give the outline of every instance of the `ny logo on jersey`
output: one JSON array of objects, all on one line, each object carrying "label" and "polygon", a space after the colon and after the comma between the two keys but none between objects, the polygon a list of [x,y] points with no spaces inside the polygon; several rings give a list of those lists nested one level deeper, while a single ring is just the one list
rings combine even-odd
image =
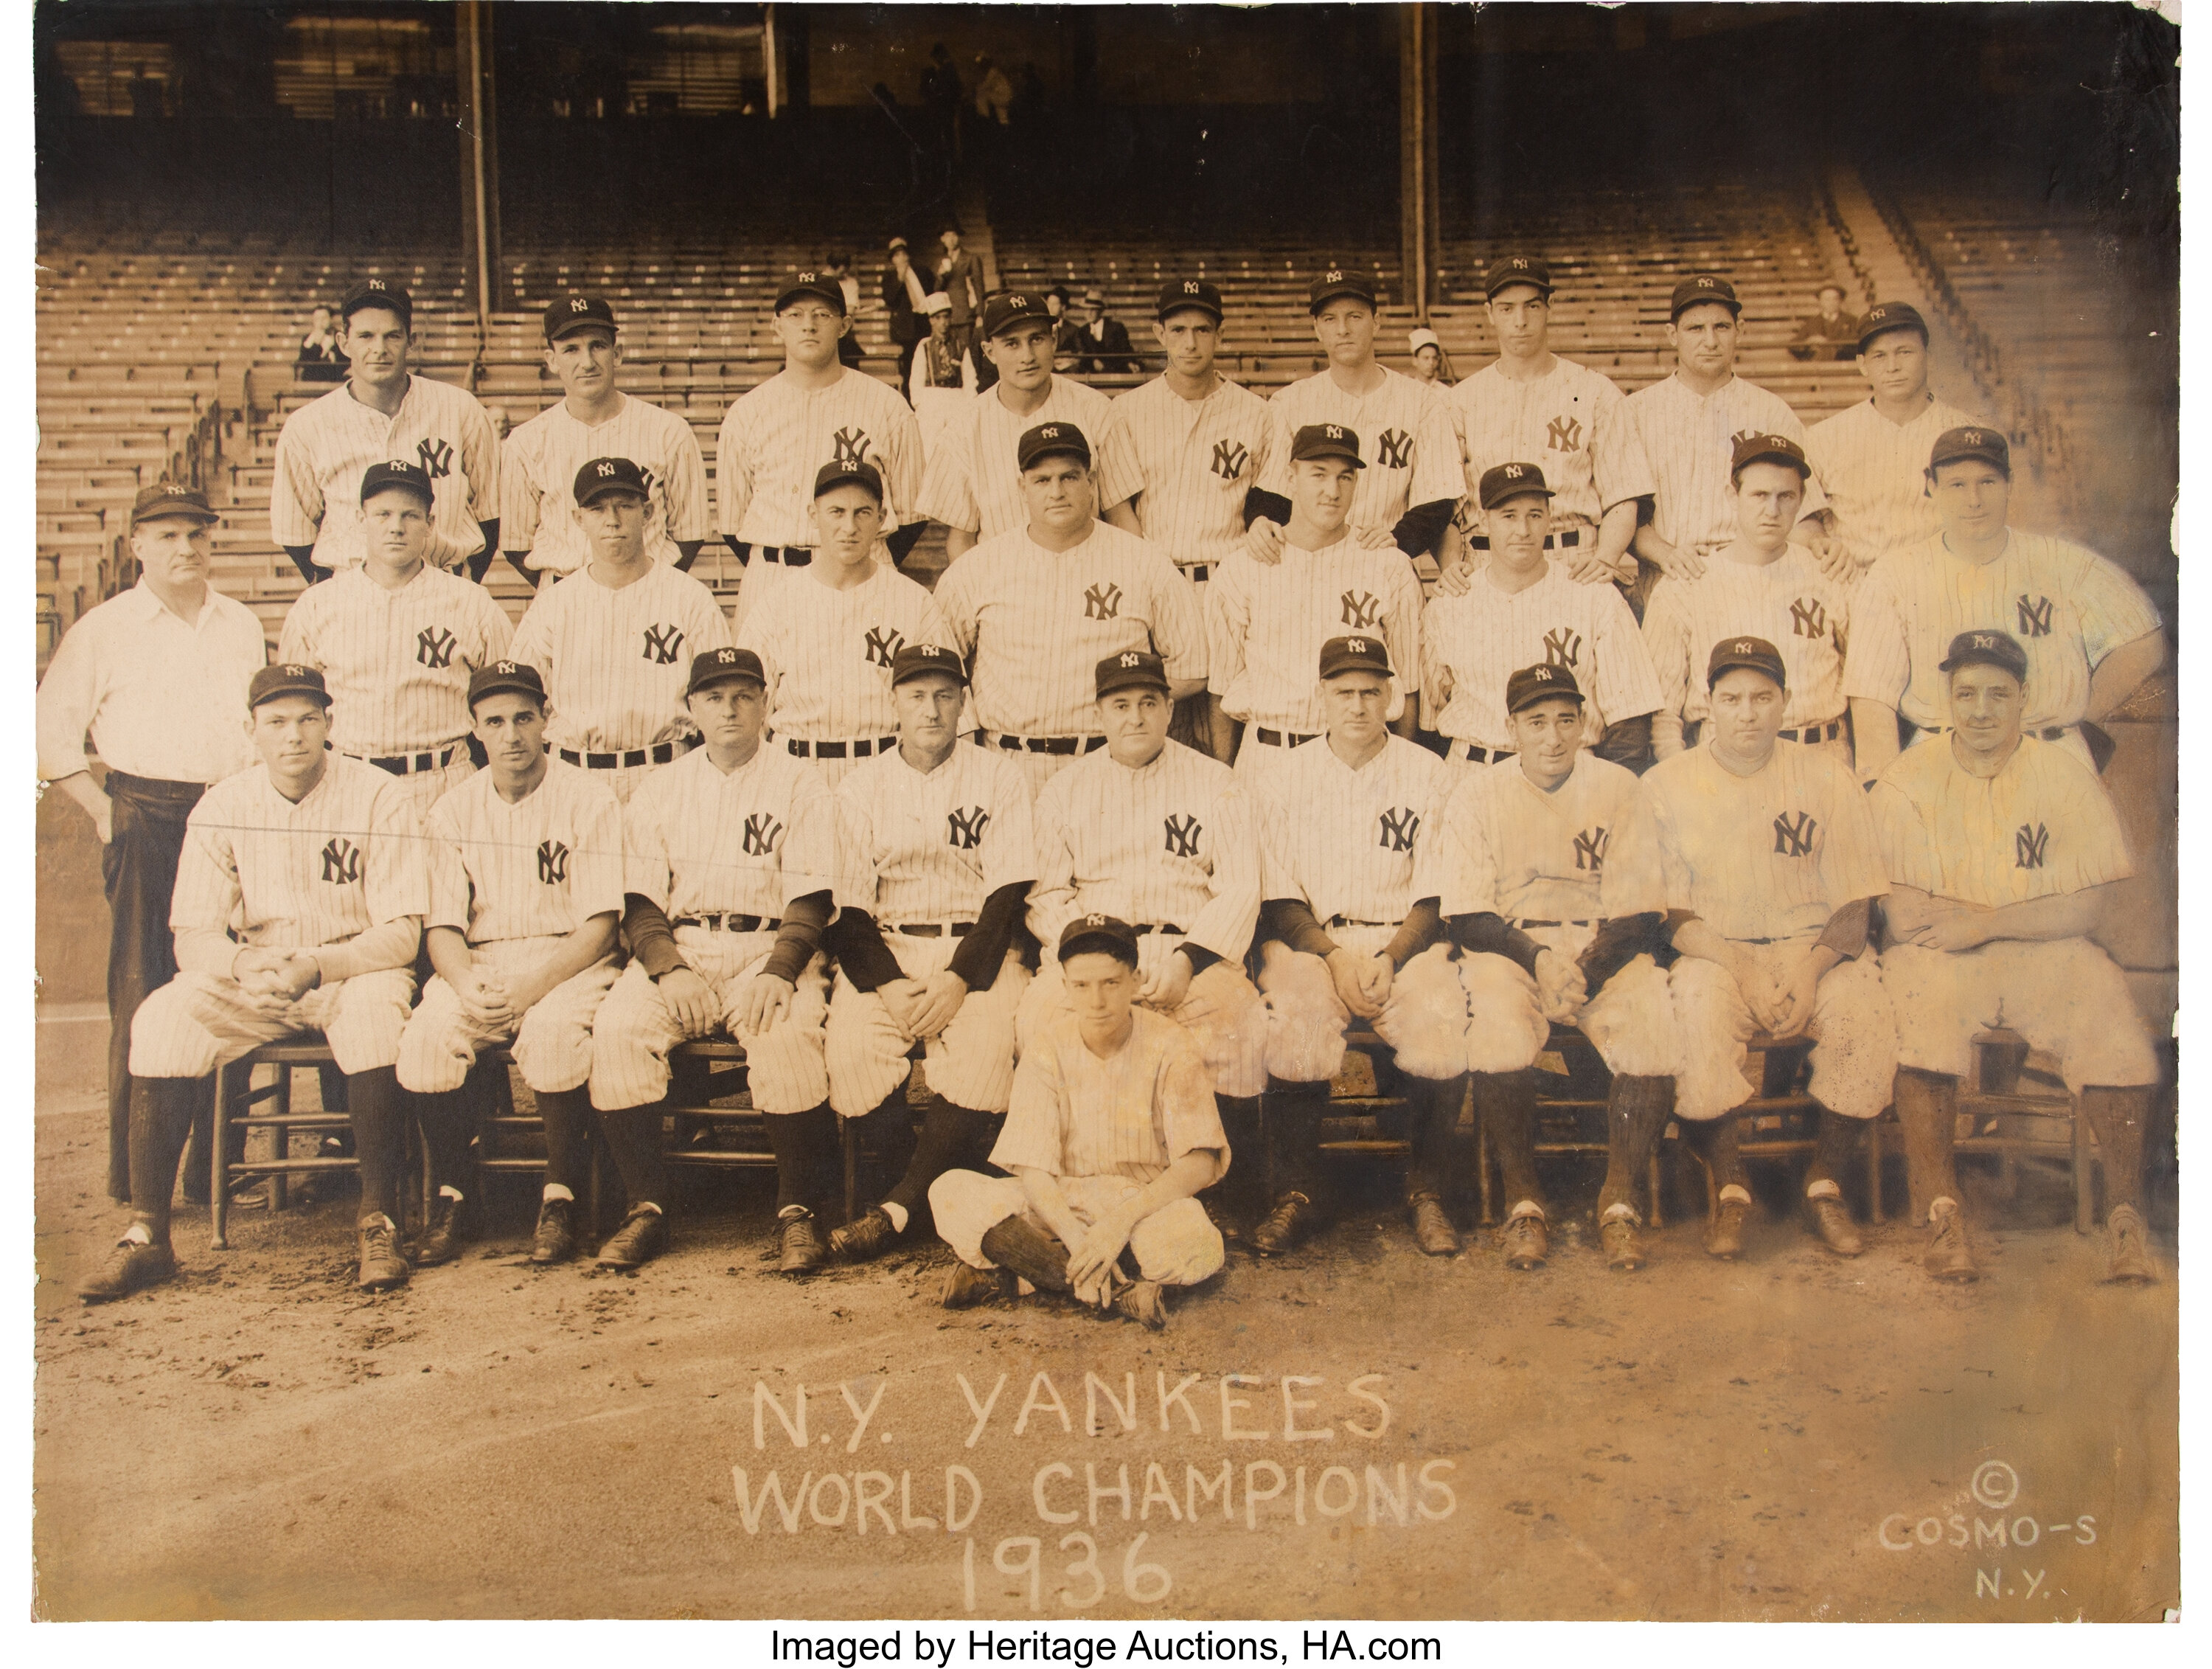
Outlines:
[{"label": "ny logo on jersey", "polygon": [[333,838],[323,848],[321,879],[324,882],[338,885],[349,885],[360,882],[362,853],[348,840],[341,837]]},{"label": "ny logo on jersey", "polygon": [[767,855],[775,850],[775,844],[783,831],[783,825],[769,813],[762,813],[747,815],[743,839],[743,850],[747,856],[757,856]]},{"label": "ny logo on jersey", "polygon": [[1824,605],[1817,600],[1798,599],[1790,605],[1793,634],[1808,638],[1817,639],[1826,634],[1826,625]]},{"label": "ny logo on jersey", "polygon": [[422,468],[434,480],[446,478],[452,473],[453,450],[449,443],[433,438],[427,438],[418,442],[418,454]]},{"label": "ny logo on jersey", "polygon": [[673,624],[644,628],[641,659],[662,665],[675,665],[685,639],[684,633]]},{"label": "ny logo on jersey", "polygon": [[1570,627],[1563,626],[1547,632],[1544,637],[1547,664],[1573,668],[1579,667],[1579,654],[1583,640]]},{"label": "ny logo on jersey", "polygon": [[866,634],[866,659],[869,663],[887,667],[890,666],[896,653],[905,644],[903,636],[896,628],[881,627],[870,629]]},{"label": "ny logo on jersey", "polygon": [[1419,817],[1411,807],[1383,810],[1378,817],[1378,846],[1391,851],[1407,851],[1413,849],[1420,822]]},{"label": "ny logo on jersey", "polygon": [[1179,857],[1194,858],[1197,856],[1199,838],[1204,828],[1194,814],[1186,813],[1179,817],[1171,813],[1164,819],[1164,850]]},{"label": "ny logo on jersey", "polygon": [[1604,826],[1595,826],[1575,835],[1574,841],[1577,869],[1595,872],[1602,870],[1605,852],[1609,838],[1609,832]]},{"label": "ny logo on jersey", "polygon": [[1817,822],[1807,813],[1798,813],[1794,817],[1784,812],[1773,819],[1775,836],[1774,854],[1802,858],[1811,856],[1818,828]]},{"label": "ny logo on jersey", "polygon": [[424,666],[435,669],[450,668],[459,641],[449,630],[429,625],[418,632],[416,658]]},{"label": "ny logo on jersey", "polygon": [[865,463],[869,438],[865,430],[855,428],[841,428],[834,434],[835,462],[842,466],[848,466]]},{"label": "ny logo on jersey", "polygon": [[538,877],[542,885],[564,885],[568,877],[569,849],[561,842],[549,839],[539,843],[537,853]]},{"label": "ny logo on jersey", "polygon": [[1211,468],[1218,476],[1225,480],[1235,480],[1241,475],[1249,459],[1248,448],[1235,441],[1225,439],[1216,442]]},{"label": "ny logo on jersey", "polygon": [[990,813],[979,806],[963,809],[954,809],[948,813],[948,844],[957,850],[972,850],[979,845],[986,826],[990,820]]},{"label": "ny logo on jersey", "polygon": [[2038,823],[2032,825],[2023,824],[2015,834],[2016,868],[2022,869],[2039,869],[2045,867],[2048,838],[2047,829],[2043,824]]},{"label": "ny logo on jersey", "polygon": [[1340,597],[1342,623],[1356,630],[1370,630],[1376,624],[1380,612],[1380,602],[1370,593],[1346,591]]},{"label": "ny logo on jersey", "polygon": [[1395,469],[1406,468],[1410,463],[1413,440],[1409,433],[1401,429],[1386,429],[1378,436],[1376,460],[1382,466]]},{"label": "ny logo on jersey", "polygon": [[1547,444],[1549,449],[1566,453],[1578,450],[1581,444],[1581,427],[1578,418],[1562,417],[1551,419],[1548,423]]},{"label": "ny logo on jersey", "polygon": [[2017,600],[2018,623],[2022,635],[2031,637],[2048,637],[2051,633],[2052,625],[2052,602],[2047,596],[2037,599],[2033,602],[2023,594]]},{"label": "ny logo on jersey", "polygon": [[1117,618],[1122,592],[1119,586],[1109,582],[1103,582],[1087,588],[1085,593],[1085,618],[1103,620]]}]

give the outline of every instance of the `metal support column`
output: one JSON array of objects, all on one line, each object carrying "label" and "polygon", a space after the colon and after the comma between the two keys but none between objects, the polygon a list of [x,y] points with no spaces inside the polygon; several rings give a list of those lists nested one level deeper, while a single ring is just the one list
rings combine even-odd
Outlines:
[{"label": "metal support column", "polygon": [[1437,205],[1437,7],[1430,3],[1400,4],[1401,256],[1402,299],[1419,322],[1427,320],[1434,288],[1439,241]]},{"label": "metal support column", "polygon": [[460,0],[455,8],[464,247],[468,249],[481,345],[489,342],[491,314],[499,308],[501,295],[495,116],[492,82],[489,7],[481,0]]}]

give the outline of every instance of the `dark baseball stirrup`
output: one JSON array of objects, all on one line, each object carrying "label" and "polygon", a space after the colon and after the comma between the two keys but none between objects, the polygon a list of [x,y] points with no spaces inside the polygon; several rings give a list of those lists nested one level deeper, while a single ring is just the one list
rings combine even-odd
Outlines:
[{"label": "dark baseball stirrup", "polygon": [[1316,739],[1317,734],[1284,733],[1261,727],[1255,727],[1253,733],[1262,744],[1273,746],[1297,747]]},{"label": "dark baseball stirrup", "polygon": [[[945,937],[949,931],[945,923],[939,923],[898,924],[896,930],[905,935],[929,938]],[[976,924],[972,922],[954,922],[949,927],[950,937],[964,937],[973,931]]]},{"label": "dark baseball stirrup", "polygon": [[781,926],[781,918],[765,917],[755,915],[740,915],[714,912],[700,916],[678,917],[671,924],[672,928],[695,927],[713,930],[744,933],[775,930]]},{"label": "dark baseball stirrup", "polygon": [[695,738],[675,743],[662,743],[647,749],[605,752],[580,752],[562,748],[557,755],[564,762],[593,770],[605,770],[666,764],[690,751],[697,743]]},{"label": "dark baseball stirrup", "polygon": [[793,756],[824,759],[862,758],[889,752],[897,745],[896,734],[875,739],[862,739],[852,741],[809,741],[804,739],[786,738],[786,748]]}]

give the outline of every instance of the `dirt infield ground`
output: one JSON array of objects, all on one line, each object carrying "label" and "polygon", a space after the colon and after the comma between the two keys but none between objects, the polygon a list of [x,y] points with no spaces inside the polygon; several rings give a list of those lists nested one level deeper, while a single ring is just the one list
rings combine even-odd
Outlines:
[{"label": "dirt infield ground", "polygon": [[1378,1191],[1304,1256],[1265,1264],[1237,1252],[1219,1283],[1183,1301],[1165,1336],[1025,1304],[949,1314],[934,1307],[941,1248],[795,1285],[770,1272],[765,1181],[715,1182],[692,1200],[672,1254],[631,1278],[526,1266],[527,1195],[500,1195],[497,1233],[465,1259],[386,1296],[352,1289],[349,1201],[237,1219],[230,1253],[209,1252],[204,1210],[179,1215],[180,1282],[89,1313],[70,1294],[116,1221],[101,1193],[98,1012],[77,1008],[40,1025],[35,1550],[42,1617],[660,1616],[1363,1617],[1969,1619],[2154,1618],[2178,1600],[2175,1288],[2104,1289],[2100,1242],[2075,1237],[2054,1195],[2015,1203],[2013,1227],[1982,1237],[1988,1279],[1961,1292],[1923,1279],[1911,1233],[1878,1230],[1857,1262],[1836,1262],[1771,1210],[1738,1265],[1705,1258],[1692,1226],[1669,1227],[1642,1276],[1610,1276],[1587,1227],[1539,1275],[1512,1276],[1486,1240],[1456,1261],[1424,1260]]}]

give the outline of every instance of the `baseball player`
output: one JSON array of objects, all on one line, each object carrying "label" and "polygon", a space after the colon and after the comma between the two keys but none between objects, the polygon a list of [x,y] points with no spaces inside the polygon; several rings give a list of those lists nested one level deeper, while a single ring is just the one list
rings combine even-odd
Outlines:
[{"label": "baseball player", "polygon": [[600,1261],[625,1266],[643,1262],[667,1246],[666,1180],[660,1158],[660,1103],[670,1084],[669,1051],[681,1042],[724,1030],[744,1047],[750,1094],[776,1156],[781,1272],[801,1275],[819,1266],[827,1255],[813,1214],[830,1192],[837,1143],[823,1052],[828,975],[818,946],[831,914],[841,850],[834,797],[818,773],[787,753],[765,746],[765,672],[752,652],[724,647],[693,659],[685,702],[705,738],[704,746],[641,786],[624,814],[627,905],[623,927],[634,956],[599,1013],[591,1073],[591,1096],[623,1176],[629,1214]]},{"label": "baseball player", "polygon": [[967,405],[932,444],[921,501],[921,514],[947,527],[947,560],[955,562],[976,544],[1018,532],[1032,514],[1024,480],[1023,440],[1037,429],[1059,424],[1085,434],[1096,451],[1095,514],[1124,532],[1139,533],[1138,519],[1128,502],[1144,483],[1106,395],[1053,371],[1054,330],[1041,295],[1028,291],[990,297],[981,313],[985,352],[999,373],[998,381]]},{"label": "baseball player", "polygon": [[745,614],[735,636],[736,645],[756,653],[769,677],[768,714],[774,746],[797,758],[812,761],[833,789],[855,763],[889,751],[896,739],[891,677],[895,656],[906,643],[949,643],[951,634],[928,591],[877,557],[884,518],[883,482],[873,465],[832,460],[817,472],[811,515],[815,528],[813,559],[792,584],[770,588]]},{"label": "baseball player", "polygon": [[1166,1325],[1165,1288],[1194,1285],[1219,1272],[1226,1256],[1221,1234],[1194,1196],[1227,1173],[1231,1149],[1196,1048],[1183,1028],[1140,1007],[1139,933],[1121,919],[1093,911],[1071,918],[1058,941],[1056,972],[1074,1007],[1050,1020],[1024,1049],[1013,1081],[1008,1118],[990,1156],[1009,1178],[953,1169],[931,1186],[933,1216],[957,1258],[941,1301],[957,1309],[990,1295],[999,1285],[985,1271],[1007,1270],[1031,1287],[1065,1294],[1159,1330]]},{"label": "baseball player", "polygon": [[1095,517],[1097,488],[1089,441],[1074,423],[1042,423],[1022,436],[1018,458],[1029,523],[988,540],[941,575],[933,597],[971,671],[972,741],[1013,755],[1035,792],[1070,758],[1105,747],[1087,668],[1115,653],[1150,651],[1163,659],[1178,701],[1202,691],[1207,661],[1200,607],[1194,591],[1157,546]]},{"label": "baseball player", "polygon": [[404,288],[373,277],[356,285],[341,302],[340,321],[350,367],[348,381],[289,415],[280,431],[270,500],[271,533],[310,583],[364,560],[365,529],[359,514],[362,481],[369,466],[395,459],[413,459],[431,479],[434,500],[428,562],[449,570],[465,562],[471,578],[480,580],[497,545],[501,490],[500,442],[489,413],[466,390],[410,373],[413,303]]},{"label": "baseball player", "polygon": [[1943,731],[1950,721],[1939,662],[1954,637],[1969,630],[2013,631],[2029,657],[2027,734],[2062,743],[2101,771],[2112,746],[2100,725],[2166,659],[2159,613],[2135,582],[2110,560],[2063,538],[2010,529],[2007,522],[2011,478],[2007,439],[1991,428],[1967,427],[1945,432],[1931,448],[1928,475],[1942,533],[1880,565],[1854,600],[1854,624],[1845,678],[1862,778],[1877,775],[1898,752],[1898,717],[1917,728],[1916,742]]},{"label": "baseball player", "polygon": [[[429,877],[426,941],[434,972],[398,1043],[398,1081],[432,1107],[455,1106],[480,1048],[505,1045],[533,1095],[544,1131],[547,1163],[531,1261],[541,1264],[566,1261],[574,1252],[574,1190],[584,1176],[592,1020],[617,973],[613,953],[623,890],[621,813],[605,780],[548,756],[544,737],[553,711],[535,667],[507,658],[490,663],[472,675],[468,697],[475,734],[486,750],[489,765],[438,801],[423,823]],[[441,1189],[448,1240],[455,1250],[475,1226],[463,1189],[451,1183]]]},{"label": "baseball player", "polygon": [[302,593],[288,612],[280,635],[278,659],[317,667],[332,692],[331,746],[399,778],[414,815],[421,819],[441,795],[471,773],[467,685],[476,670],[507,655],[514,630],[503,609],[482,587],[426,563],[434,506],[433,483],[419,466],[398,459],[369,466],[362,485],[365,559],[360,565]]},{"label": "baseball player", "polygon": [[1567,564],[1550,560],[1554,496],[1542,468],[1532,462],[1493,464],[1481,477],[1476,491],[1489,531],[1487,560],[1463,593],[1433,596],[1420,618],[1420,651],[1431,723],[1446,740],[1445,758],[1455,764],[1496,763],[1516,752],[1506,689],[1516,669],[1540,661],[1571,673],[1583,698],[1577,710],[1594,751],[1611,761],[1639,770],[1650,760],[1650,716],[1661,702],[1660,685],[1632,611],[1617,589],[1578,582]]},{"label": "baseball player", "polygon": [[893,563],[902,563],[925,530],[920,509],[924,462],[915,413],[892,387],[841,363],[836,349],[847,316],[843,288],[830,275],[801,271],[782,290],[775,305],[774,328],[785,350],[784,369],[733,402],[719,430],[715,479],[718,524],[748,572],[739,609],[749,609],[765,591],[769,569],[797,570],[812,560],[811,487],[824,461],[870,463],[885,486],[884,535]]},{"label": "baseball player", "polygon": [[1633,582],[1638,569],[1629,545],[1636,530],[1637,500],[1655,491],[1650,465],[1618,386],[1600,373],[1559,356],[1548,348],[1549,307],[1554,287],[1547,262],[1524,253],[1493,259],[1485,276],[1486,312],[1501,356],[1447,393],[1464,436],[1468,493],[1457,519],[1479,563],[1492,547],[1478,487],[1491,469],[1514,461],[1539,460],[1554,490],[1552,529],[1545,546],[1577,581]]},{"label": "baseball player", "polygon": [[2091,939],[2116,883],[2133,874],[2119,819],[2096,775],[2064,748],[2023,734],[2031,658],[2008,633],[1971,630],[1958,635],[1939,667],[1948,682],[1951,728],[1944,744],[1911,749],[1886,769],[1869,800],[1891,880],[1882,972],[1897,1012],[1899,1048],[1894,1102],[1905,1141],[1914,1221],[1931,1224],[1925,1266],[1938,1278],[1972,1280],[1976,1272],[1960,1210],[1953,1154],[1960,1078],[1972,1063],[1973,1038],[1993,1017],[2058,1057],[2062,1075],[2098,1140],[2106,1173],[2110,1281],[2154,1281],[2141,1203],[2143,1135],[2160,1071],[2121,970]]},{"label": "baseball player", "polygon": [[1257,787],[1265,857],[1259,987],[1264,996],[1271,1141],[1279,1157],[1275,1200],[1250,1237],[1254,1249],[1269,1256],[1291,1249],[1325,1215],[1329,1191],[1320,1169],[1320,1122],[1345,1051],[1344,1028],[1356,1014],[1392,1048],[1411,1108],[1414,1157],[1407,1191],[1419,1246],[1431,1256],[1456,1253],[1461,1243],[1443,1204],[1453,1130],[1468,1086],[1468,1000],[1440,916],[1431,851],[1438,839],[1450,775],[1434,753],[1386,728],[1395,676],[1380,638],[1340,636],[1326,642],[1316,657],[1326,728],[1321,739],[1289,754]]},{"label": "baseball player", "polygon": [[653,559],[645,539],[652,503],[641,472],[629,459],[591,460],[579,472],[572,490],[594,555],[586,566],[540,593],[527,609],[511,643],[510,656],[538,669],[552,698],[547,737],[565,763],[601,774],[619,801],[626,800],[643,777],[698,746],[697,730],[684,708],[687,668],[696,654],[731,645],[728,624],[712,593],[698,579]]},{"label": "baseball player", "polygon": [[[1380,364],[1373,353],[1377,322],[1376,292],[1370,280],[1346,268],[1330,267],[1310,288],[1310,310],[1328,367],[1276,391],[1270,403],[1275,429],[1269,471],[1244,507],[1251,520],[1245,549],[1263,564],[1279,555],[1291,508],[1291,442],[1297,431],[1312,425],[1334,425],[1361,439],[1363,470],[1348,519],[1359,542],[1379,548],[1394,546],[1416,562],[1435,551],[1464,488],[1458,438],[1440,391]],[[1399,662],[1411,669],[1418,662],[1401,654]]]},{"label": "baseball player", "polygon": [[[1019,770],[1002,754],[957,745],[966,680],[957,653],[927,642],[902,647],[890,670],[900,737],[896,752],[855,767],[838,789],[847,857],[856,875],[827,942],[838,968],[825,1033],[831,1106],[846,1119],[862,1119],[878,1155],[903,1175],[888,1197],[830,1234],[830,1252],[855,1262],[877,1256],[905,1233],[934,1179],[956,1163],[980,1161],[1008,1100],[1013,1069],[1015,1009],[1030,978],[1013,942],[1036,867],[1030,792]],[[931,1099],[918,1145],[906,1099],[909,1051],[924,1042]]]},{"label": "baseball player", "polygon": [[[358,1285],[371,1289],[399,1285],[410,1276],[392,1218],[407,1117],[392,1069],[414,986],[410,968],[420,940],[425,892],[417,826],[404,795],[386,773],[326,752],[330,699],[320,674],[308,667],[278,663],[253,674],[247,695],[247,735],[261,762],[212,786],[191,812],[171,916],[179,972],[140,1005],[131,1026],[131,1224],[106,1261],[80,1288],[87,1302],[116,1298],[174,1275],[169,1213],[177,1171],[195,1113],[212,1093],[211,1073],[260,1045],[310,1029],[322,1031],[343,1074],[361,1169]],[[425,1119],[434,1167],[465,1148],[466,1136]]]},{"label": "baseball player", "polygon": [[1354,538],[1347,523],[1364,472],[1358,434],[1331,422],[1304,425],[1288,442],[1289,508],[1280,544],[1266,565],[1245,551],[1233,552],[1205,596],[1209,689],[1213,692],[1213,752],[1235,762],[1255,783],[1324,729],[1327,701],[1312,673],[1322,645],[1349,632],[1373,637],[1409,675],[1392,683],[1389,720],[1411,736],[1419,712],[1420,588],[1411,567],[1395,548],[1370,548]]},{"label": "baseball player", "polygon": [[[1805,429],[1793,411],[1778,395],[1735,376],[1741,306],[1727,278],[1702,274],[1680,282],[1671,295],[1668,340],[1679,356],[1675,373],[1628,396],[1623,409],[1649,463],[1654,490],[1652,520],[1636,532],[1633,551],[1658,571],[1693,578],[1701,574],[1712,550],[1736,537],[1736,518],[1729,491],[1735,442],[1748,433],[1780,434],[1802,447]],[[1801,515],[1814,516],[1826,503],[1819,482],[1809,482]],[[1818,522],[1799,536],[1820,556],[1830,542]],[[1639,575],[1639,595],[1648,593],[1650,575]]]},{"label": "baseball player", "polygon": [[1817,1148],[1807,1179],[1807,1208],[1821,1242],[1838,1256],[1856,1256],[1862,1245],[1835,1181],[1863,1121],[1877,1116],[1889,1099],[1897,1033],[1867,939],[1872,902],[1887,892],[1864,794],[1849,769],[1825,752],[1778,743],[1787,697],[1785,663],[1771,643],[1748,636],[1717,643],[1708,663],[1709,734],[1699,746],[1652,766],[1607,847],[1610,917],[1664,911],[1676,959],[1670,974],[1680,1059],[1675,1115],[1701,1147],[1719,1195],[1705,1245],[1716,1258],[1738,1256],[1749,1202],[1731,1112],[1753,1093],[1744,1075],[1747,1042],[1757,1034],[1815,1039],[1809,1093],[1820,1106]]},{"label": "baseball player", "polygon": [[1459,972],[1468,997],[1468,1063],[1474,1073],[1474,1101],[1498,1159],[1509,1209],[1503,1235],[1509,1267],[1534,1270],[1548,1258],[1548,1209],[1535,1172],[1536,1092],[1531,1073],[1556,1021],[1577,1025],[1613,1074],[1607,1098],[1608,1165],[1600,1201],[1601,1240],[1612,1267],[1632,1270],[1644,1265],[1637,1187],[1672,1106],[1676,1058],[1669,980],[1654,960],[1659,915],[1615,912],[1608,892],[1607,850],[1638,789],[1633,773],[1584,749],[1583,696],[1571,669],[1546,661],[1514,671],[1504,697],[1514,752],[1506,762],[1462,774],[1444,812],[1439,847],[1441,905],[1463,955]]},{"label": "baseball player", "polygon": [[1984,426],[1981,419],[1935,397],[1928,384],[1929,330],[1917,309],[1903,302],[1882,302],[1870,308],[1859,321],[1856,358],[1861,374],[1872,390],[1870,398],[1810,426],[1804,439],[1805,452],[1828,498],[1826,509],[1817,514],[1831,535],[1828,560],[1832,577],[1849,581],[1882,557],[1930,539],[1942,530],[1926,476],[1926,462],[1936,438],[1953,429]]},{"label": "baseball player", "polygon": [[1701,678],[1714,644],[1723,638],[1754,632],[1781,646],[1789,681],[1781,740],[1829,751],[1848,765],[1851,758],[1842,683],[1851,594],[1808,549],[1791,542],[1811,469],[1801,448],[1786,436],[1759,434],[1740,438],[1734,448],[1730,496],[1738,513],[1738,538],[1714,550],[1701,576],[1662,576],[1650,594],[1642,632],[1663,695],[1651,727],[1654,751],[1663,758],[1690,746],[1708,714]]},{"label": "baseball player", "polygon": [[684,417],[621,392],[615,381],[623,357],[613,309],[601,298],[572,294],[548,303],[544,317],[546,366],[562,385],[564,399],[514,429],[504,448],[500,524],[507,559],[536,589],[544,576],[569,574],[589,560],[590,548],[576,515],[572,489],[580,468],[596,459],[618,455],[637,462],[653,505],[647,540],[653,558],[688,571],[713,529],[703,458],[696,435]]}]

